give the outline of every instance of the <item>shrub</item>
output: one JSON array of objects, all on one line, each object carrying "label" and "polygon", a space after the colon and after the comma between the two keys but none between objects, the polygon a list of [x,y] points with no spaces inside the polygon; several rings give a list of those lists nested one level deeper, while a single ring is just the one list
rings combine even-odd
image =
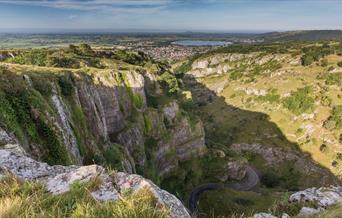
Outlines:
[{"label": "shrub", "polygon": [[334,128],[338,129],[342,129],[342,105],[340,105],[333,108],[331,116],[328,119],[324,124],[324,127],[328,129],[334,129]]},{"label": "shrub", "polygon": [[297,89],[297,91],[292,93],[292,95],[284,99],[283,104],[285,107],[295,114],[299,115],[299,114],[312,111],[314,107],[314,99],[312,96],[312,88],[308,86],[306,87]]},{"label": "shrub", "polygon": [[172,74],[170,72],[166,72],[160,76],[163,82],[167,87],[168,91],[168,94],[173,95],[173,94],[177,94],[180,90],[180,89],[177,78]]},{"label": "shrub", "polygon": [[88,56],[92,56],[94,53],[94,52],[90,46],[90,45],[83,43],[79,45],[79,51],[80,51],[82,55]]},{"label": "shrub", "polygon": [[321,62],[321,66],[323,67],[327,67],[328,65],[328,60],[327,59],[323,59]]},{"label": "shrub", "polygon": [[268,93],[264,96],[258,96],[258,98],[257,99],[264,102],[274,103],[278,103],[280,99],[280,95],[277,94],[277,89],[272,89],[268,90]]},{"label": "shrub", "polygon": [[308,55],[303,55],[301,59],[301,62],[303,66],[307,66],[311,65],[314,61],[314,58],[312,56]]}]

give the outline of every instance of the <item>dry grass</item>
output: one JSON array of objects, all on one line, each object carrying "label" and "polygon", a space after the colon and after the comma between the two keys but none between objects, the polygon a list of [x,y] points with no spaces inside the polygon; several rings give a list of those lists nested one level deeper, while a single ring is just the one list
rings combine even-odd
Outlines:
[{"label": "dry grass", "polygon": [[162,218],[167,217],[167,209],[159,205],[150,190],[145,189],[133,194],[129,192],[125,193],[120,200],[113,202],[100,202],[96,201],[91,197],[90,192],[97,185],[98,181],[96,180],[81,184],[72,185],[71,191],[65,194],[54,196],[47,192],[45,187],[41,183],[33,182],[22,182],[12,177],[6,177],[0,181],[0,218],[35,217],[54,217],[90,218],[94,217],[109,218],[113,217],[132,218]]}]

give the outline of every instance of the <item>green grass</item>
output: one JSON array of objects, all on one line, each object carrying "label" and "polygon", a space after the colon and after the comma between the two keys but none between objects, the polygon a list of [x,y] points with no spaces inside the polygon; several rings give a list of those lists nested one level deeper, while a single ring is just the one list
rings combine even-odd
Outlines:
[{"label": "green grass", "polygon": [[262,194],[254,192],[241,192],[233,190],[227,189],[219,189],[221,190],[210,191],[203,194],[200,199],[200,211],[205,211],[208,217],[218,217],[222,216],[226,217],[230,217],[235,214],[236,215],[247,217],[247,216],[257,212],[266,212],[279,196],[277,194],[267,193]]},{"label": "green grass", "polygon": [[342,204],[340,203],[336,205],[329,208],[323,212],[319,214],[313,216],[313,218],[342,218]]}]

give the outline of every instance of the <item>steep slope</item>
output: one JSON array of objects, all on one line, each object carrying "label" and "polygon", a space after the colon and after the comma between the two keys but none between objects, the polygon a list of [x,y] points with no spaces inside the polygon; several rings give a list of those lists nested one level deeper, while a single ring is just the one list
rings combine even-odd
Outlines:
[{"label": "steep slope", "polygon": [[[234,214],[247,214],[257,211],[266,211],[288,192],[311,187],[324,186],[339,183],[341,164],[340,158],[341,140],[341,130],[337,111],[341,104],[341,95],[340,82],[341,75],[338,64],[342,60],[340,56],[341,44],[335,43],[319,44],[311,47],[306,44],[293,44],[237,45],[216,50],[203,55],[195,56],[181,66],[176,68],[175,72],[183,76],[183,82],[191,93],[194,103],[189,107],[191,112],[201,118],[206,132],[206,142],[213,160],[218,160],[222,157],[229,157],[233,159],[243,160],[256,169],[261,178],[260,186],[249,192],[241,192],[223,189],[204,193],[199,200],[199,210],[208,216],[226,216]],[[211,174],[217,170],[224,173],[224,164],[220,162],[210,169]],[[222,199],[226,199],[225,203],[221,203]],[[331,126],[327,125],[333,119]]]},{"label": "steep slope", "polygon": [[[177,88],[177,80],[169,73],[167,66],[151,61],[147,57],[123,52],[99,51],[87,50],[87,54],[74,54],[72,49],[82,49],[72,47],[64,55],[74,61],[67,61],[59,56],[58,63],[63,66],[73,62],[70,66],[76,69],[51,67],[51,59],[54,60],[55,54],[48,50],[38,50],[23,52],[14,59],[6,59],[7,63],[18,61],[22,64],[37,64],[35,60],[40,57],[40,67],[32,65],[2,64],[0,71],[0,114],[1,128],[8,133],[12,133],[27,153],[36,159],[45,161],[51,164],[91,164],[95,163],[107,166],[130,173],[138,173],[151,179],[158,184],[174,173],[178,173],[185,170],[177,166],[181,163],[202,156],[206,153],[203,128],[200,121],[192,118],[179,106],[176,93],[173,96],[171,84]],[[88,64],[88,67],[82,67],[76,63]]]}]

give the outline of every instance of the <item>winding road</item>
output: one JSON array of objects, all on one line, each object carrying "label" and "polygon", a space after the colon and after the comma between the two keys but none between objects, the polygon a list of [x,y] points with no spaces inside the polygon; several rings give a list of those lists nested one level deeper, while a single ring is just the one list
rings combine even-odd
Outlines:
[{"label": "winding road", "polygon": [[194,217],[201,217],[198,213],[198,209],[197,205],[201,194],[207,191],[216,190],[220,188],[227,188],[234,189],[240,191],[246,191],[250,190],[258,184],[260,179],[258,175],[252,167],[248,166],[246,168],[246,176],[244,180],[238,183],[227,184],[217,183],[209,183],[201,185],[193,189],[190,195],[189,202],[189,209],[191,213]]}]

